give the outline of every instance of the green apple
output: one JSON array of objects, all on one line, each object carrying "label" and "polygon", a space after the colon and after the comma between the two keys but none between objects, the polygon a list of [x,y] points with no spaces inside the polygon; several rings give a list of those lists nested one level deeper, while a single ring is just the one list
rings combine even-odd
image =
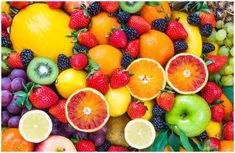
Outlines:
[{"label": "green apple", "polygon": [[210,108],[206,101],[201,97],[198,95],[195,94],[191,95],[177,95],[175,98],[175,102],[173,108],[170,112],[166,113],[165,118],[167,123],[173,125],[177,125],[175,126],[170,126],[170,127],[174,132],[179,133],[178,128],[179,128],[189,137],[194,137],[202,133],[206,128],[211,118],[211,115]]}]

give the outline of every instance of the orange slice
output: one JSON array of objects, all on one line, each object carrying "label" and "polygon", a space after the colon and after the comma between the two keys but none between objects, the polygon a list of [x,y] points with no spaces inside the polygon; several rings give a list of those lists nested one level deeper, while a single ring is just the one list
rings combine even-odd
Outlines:
[{"label": "orange slice", "polygon": [[97,131],[103,127],[105,125],[109,118],[109,107],[105,98],[100,92],[94,89],[90,88],[84,88],[80,90],[79,90],[71,95],[67,101],[65,106],[66,116],[70,124],[76,129],[83,132],[93,132]]},{"label": "orange slice", "polygon": [[164,70],[161,65],[156,61],[152,59],[144,58],[139,58],[131,63],[128,67],[127,70],[133,74],[130,79],[129,84],[128,82],[127,87],[133,97],[134,97],[141,100],[150,100],[155,98],[160,92],[160,90],[165,88],[166,83],[166,79],[165,75]]},{"label": "orange slice", "polygon": [[168,84],[177,92],[181,94],[193,94],[199,92],[205,85],[208,79],[208,71],[206,65],[202,59],[192,54],[184,53],[175,56],[169,60],[166,66],[165,70],[167,81]]}]

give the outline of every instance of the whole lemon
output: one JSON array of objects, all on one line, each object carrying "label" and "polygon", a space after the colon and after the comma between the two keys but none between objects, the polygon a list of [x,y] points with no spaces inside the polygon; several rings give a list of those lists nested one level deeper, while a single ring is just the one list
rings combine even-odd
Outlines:
[{"label": "whole lemon", "polygon": [[222,124],[220,122],[216,122],[211,120],[208,125],[206,129],[206,131],[209,137],[214,137],[220,139],[221,138],[222,130]]},{"label": "whole lemon", "polygon": [[110,113],[111,116],[114,117],[120,116],[127,112],[128,107],[131,101],[131,96],[127,88],[126,87],[122,87],[120,88],[115,89],[109,88],[109,89],[105,96],[107,101],[109,105]]},{"label": "whole lemon", "polygon": [[80,89],[86,87],[86,73],[83,71],[78,71],[71,68],[66,70],[62,72],[61,72],[57,78],[55,85],[57,90],[61,96],[67,99],[71,94]]},{"label": "whole lemon", "polygon": [[144,116],[140,117],[147,120],[150,120],[152,118],[153,112],[152,114],[153,107],[155,102],[153,100],[151,101],[144,101],[144,104],[147,108],[147,110]]}]

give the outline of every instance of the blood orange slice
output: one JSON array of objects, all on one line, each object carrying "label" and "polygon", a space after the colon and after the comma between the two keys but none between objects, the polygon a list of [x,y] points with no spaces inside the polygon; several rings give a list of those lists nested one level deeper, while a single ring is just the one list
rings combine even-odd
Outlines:
[{"label": "blood orange slice", "polygon": [[76,129],[83,132],[93,132],[97,131],[103,127],[105,125],[109,118],[109,107],[107,102],[104,96],[98,91],[94,89],[90,88],[84,88],[80,90],[79,90],[71,95],[67,101],[65,106],[66,116],[70,124]]},{"label": "blood orange slice", "polygon": [[208,71],[206,65],[202,59],[192,54],[184,53],[175,56],[169,60],[166,66],[165,70],[167,79],[167,83],[177,92],[181,94],[193,94],[199,92],[205,85],[207,81],[208,77]]},{"label": "blood orange slice", "polygon": [[160,64],[154,60],[146,58],[139,58],[131,63],[128,67],[127,70],[131,73],[133,73],[127,86],[132,96],[136,98],[144,101],[154,99],[160,92],[160,90],[165,88],[166,83],[166,79],[165,75],[164,70]]}]

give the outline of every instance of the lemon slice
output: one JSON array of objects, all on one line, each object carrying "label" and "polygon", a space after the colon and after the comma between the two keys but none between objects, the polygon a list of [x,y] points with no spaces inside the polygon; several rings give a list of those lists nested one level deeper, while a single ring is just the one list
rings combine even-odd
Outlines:
[{"label": "lemon slice", "polygon": [[133,120],[132,120],[126,125],[124,133],[125,133],[125,139],[130,146],[139,149],[143,149],[148,147],[153,143],[156,136],[156,133],[154,127],[151,122],[148,121],[144,119],[135,119]]},{"label": "lemon slice", "polygon": [[44,111],[38,110],[33,110],[24,114],[21,118],[19,124],[19,129],[20,133],[26,141],[37,143],[40,142],[44,140],[48,137],[52,130],[52,122],[49,116]]}]

